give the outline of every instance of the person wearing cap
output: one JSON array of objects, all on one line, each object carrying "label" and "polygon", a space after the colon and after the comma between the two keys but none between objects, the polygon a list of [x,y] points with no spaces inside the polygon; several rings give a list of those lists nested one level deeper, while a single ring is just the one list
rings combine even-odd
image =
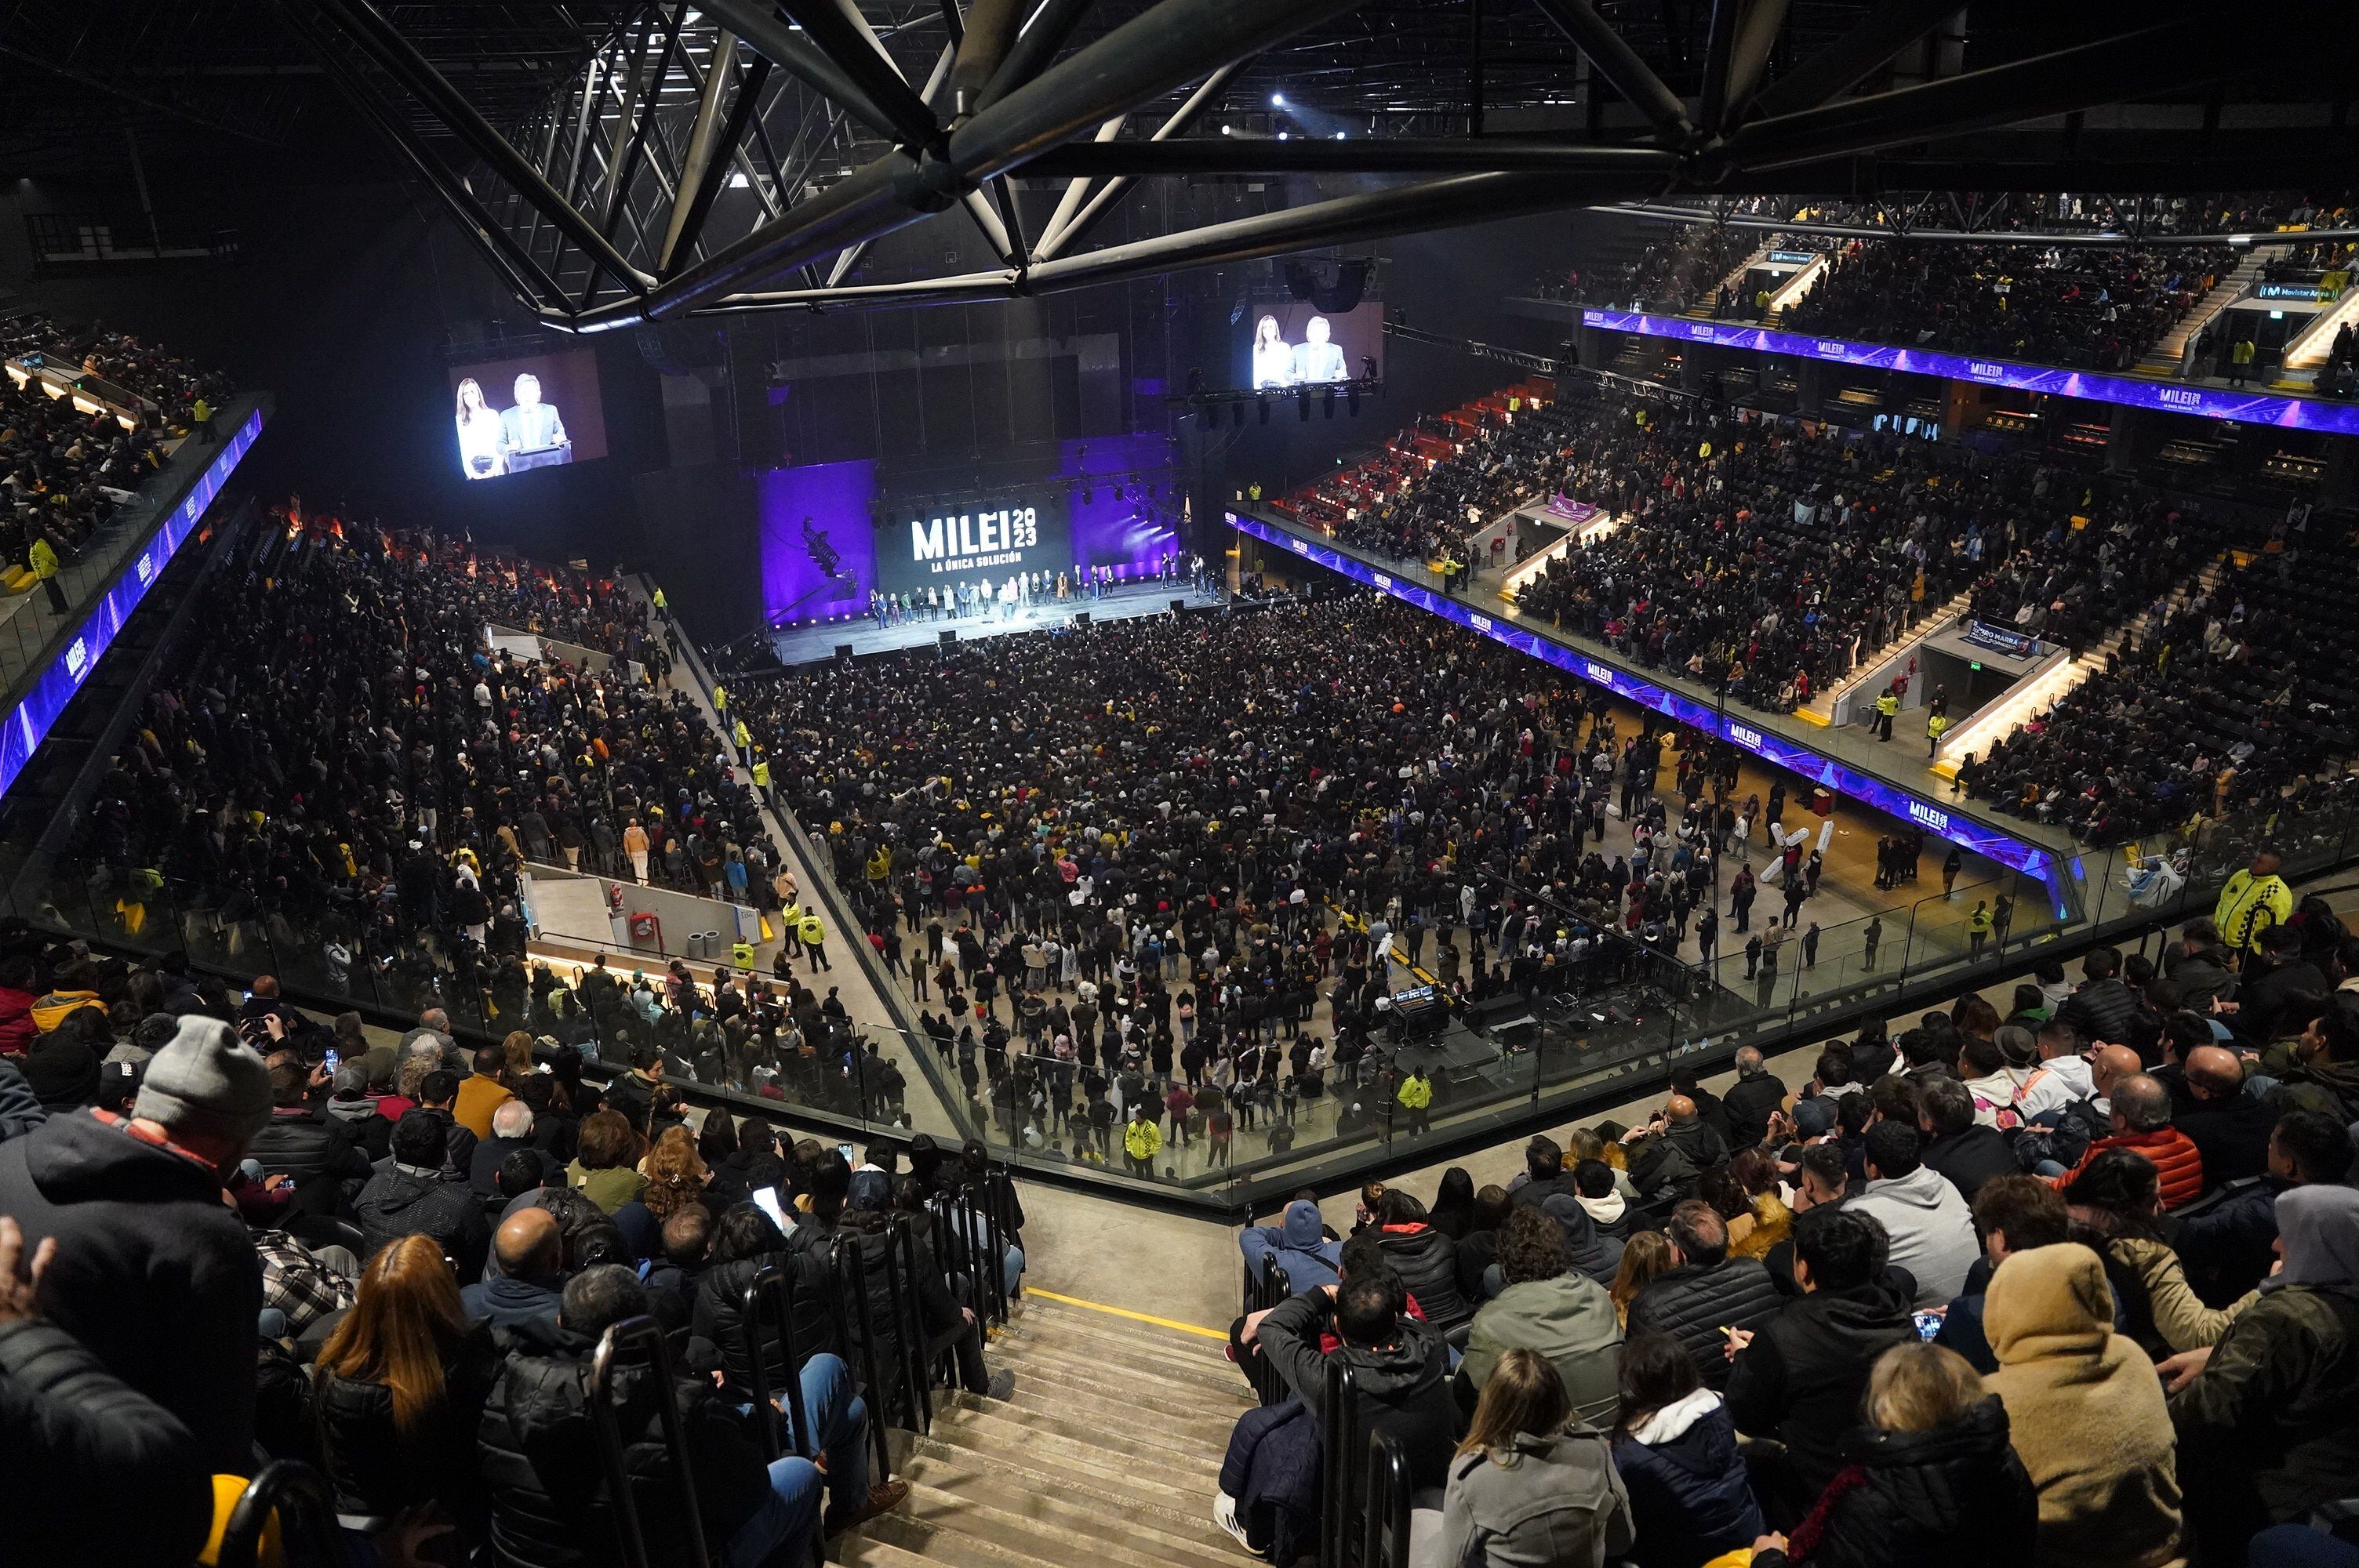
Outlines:
[{"label": "person wearing cap", "polygon": [[188,1427],[210,1472],[244,1475],[253,1467],[257,1319],[263,1303],[262,1268],[245,1227],[223,1200],[223,1185],[273,1109],[269,1073],[264,1059],[218,1020],[190,1015],[149,1065],[128,1118],[92,1109],[55,1118],[31,1134],[0,1143],[0,1212],[15,1217],[31,1247],[57,1238],[59,1253],[43,1283],[42,1305],[51,1320],[88,1347],[114,1375],[161,1405]]}]

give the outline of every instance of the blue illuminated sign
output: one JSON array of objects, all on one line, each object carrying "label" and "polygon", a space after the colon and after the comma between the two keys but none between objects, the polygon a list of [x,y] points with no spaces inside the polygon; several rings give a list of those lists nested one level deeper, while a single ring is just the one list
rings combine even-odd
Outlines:
[{"label": "blue illuminated sign", "polygon": [[1745,350],[1790,354],[1865,367],[1964,380],[2031,392],[2288,428],[2359,436],[2359,406],[2212,388],[2170,385],[2096,373],[1994,361],[1920,349],[1856,343],[1758,328],[1659,318],[1643,314],[1589,308],[1582,311],[1583,325]]},{"label": "blue illuminated sign", "polygon": [[263,428],[263,415],[258,407],[230,438],[193,488],[147,542],[136,560],[91,611],[82,626],[49,668],[38,676],[0,731],[0,794],[9,788],[179,546],[196,531],[200,519]]},{"label": "blue illuminated sign", "polygon": [[1339,550],[1315,544],[1278,526],[1231,512],[1225,514],[1230,526],[1492,639],[1709,735],[1725,740],[1767,761],[1904,820],[2047,885],[2060,919],[2070,913],[2052,851],[1906,792],[1889,783],[1720,711],[1709,704],[1662,688],[1504,619],[1478,611],[1440,592],[1401,581]]}]

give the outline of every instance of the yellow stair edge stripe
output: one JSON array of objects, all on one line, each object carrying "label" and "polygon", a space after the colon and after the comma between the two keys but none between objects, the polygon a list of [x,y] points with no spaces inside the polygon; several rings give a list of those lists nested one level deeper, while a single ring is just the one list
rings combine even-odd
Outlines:
[{"label": "yellow stair edge stripe", "polygon": [[1790,716],[1821,728],[1831,728],[1832,722],[1830,716],[1814,711],[1807,708],[1797,708]]},{"label": "yellow stair edge stripe", "polygon": [[1027,1284],[1023,1291],[1027,1298],[1036,1296],[1060,1304],[1084,1309],[1220,1341],[1225,1343],[1229,1336],[1225,1331],[1133,1311],[1054,1292]]}]

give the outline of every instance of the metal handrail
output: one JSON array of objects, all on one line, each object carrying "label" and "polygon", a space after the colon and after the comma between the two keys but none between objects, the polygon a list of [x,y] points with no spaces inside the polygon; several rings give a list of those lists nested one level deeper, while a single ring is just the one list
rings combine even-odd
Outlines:
[{"label": "metal handrail", "polygon": [[1320,1568],[1348,1568],[1351,1553],[1345,1539],[1348,1522],[1352,1518],[1361,1446],[1353,1437],[1359,1429],[1358,1391],[1353,1371],[1341,1357],[1330,1357],[1326,1363],[1326,1381],[1321,1423],[1322,1443],[1321,1510]]},{"label": "metal handrail", "polygon": [[886,1434],[888,1422],[882,1370],[876,1346],[877,1327],[865,1277],[864,1238],[853,1233],[838,1231],[832,1241],[830,1253],[839,1291],[845,1299],[848,1325],[857,1325],[863,1379],[871,1407],[869,1427],[878,1479],[888,1478],[891,1473],[889,1447]]},{"label": "metal handrail", "polygon": [[624,1441],[610,1396],[616,1355],[626,1346],[644,1345],[658,1384],[658,1413],[683,1508],[694,1563],[712,1563],[676,1392],[676,1380],[668,1344],[662,1327],[653,1316],[638,1315],[608,1327],[592,1355],[588,1378],[588,1397],[606,1477],[620,1527],[621,1542],[628,1568],[651,1568],[647,1547],[628,1469]]},{"label": "metal handrail", "polygon": [[1372,1432],[1367,1446],[1367,1481],[1359,1568],[1408,1568],[1412,1491],[1406,1452],[1399,1441],[1387,1433]]},{"label": "metal handrail", "polygon": [[903,1361],[913,1396],[912,1406],[919,1433],[929,1433],[933,1416],[931,1383],[926,1350],[929,1337],[923,1321],[923,1308],[918,1286],[919,1262],[915,1224],[897,1217],[894,1227],[896,1275],[906,1274],[908,1284],[903,1341]]},{"label": "metal handrail", "polygon": [[299,1461],[282,1459],[271,1462],[247,1485],[232,1509],[215,1555],[216,1568],[255,1568],[264,1536],[274,1515],[281,1519],[281,1559],[291,1564],[299,1561],[291,1549],[294,1537],[303,1539],[307,1561],[316,1568],[330,1568],[342,1561],[333,1494],[320,1472]]},{"label": "metal handrail", "polygon": [[[814,1458],[820,1450],[819,1437],[811,1426],[799,1378],[800,1358],[796,1350],[792,1316],[794,1279],[788,1269],[775,1262],[760,1267],[741,1297],[741,1326],[756,1412],[763,1416],[760,1423],[766,1462],[774,1462],[788,1452],[804,1458]],[[765,1411],[771,1403],[767,1363],[761,1330],[761,1310],[766,1303],[775,1308],[778,1325],[778,1345],[786,1371],[783,1395],[787,1434],[783,1453],[777,1427]]]}]

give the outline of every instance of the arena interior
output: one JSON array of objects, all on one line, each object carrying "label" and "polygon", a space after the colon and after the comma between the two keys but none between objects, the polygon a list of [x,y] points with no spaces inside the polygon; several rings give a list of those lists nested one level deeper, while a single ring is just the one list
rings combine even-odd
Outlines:
[{"label": "arena interior", "polygon": [[2359,1549],[2359,15],[2347,6],[1880,0],[19,0],[0,9],[0,1562],[109,1568],[2354,1568]]}]

